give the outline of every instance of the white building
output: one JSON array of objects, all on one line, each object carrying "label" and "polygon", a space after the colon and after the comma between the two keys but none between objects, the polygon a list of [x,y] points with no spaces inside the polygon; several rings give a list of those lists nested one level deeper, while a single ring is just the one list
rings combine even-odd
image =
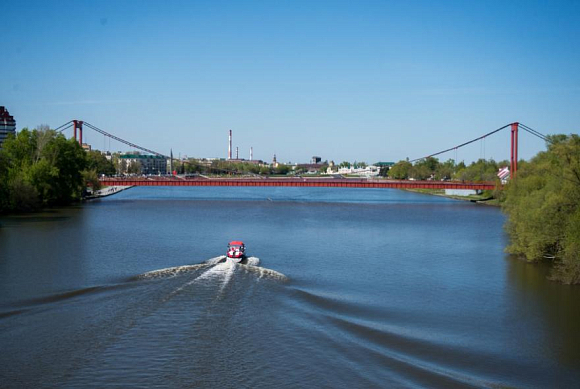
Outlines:
[{"label": "white building", "polygon": [[364,177],[375,177],[379,175],[380,169],[379,167],[372,165],[363,168],[345,167],[337,169],[338,174],[350,175],[354,175]]}]

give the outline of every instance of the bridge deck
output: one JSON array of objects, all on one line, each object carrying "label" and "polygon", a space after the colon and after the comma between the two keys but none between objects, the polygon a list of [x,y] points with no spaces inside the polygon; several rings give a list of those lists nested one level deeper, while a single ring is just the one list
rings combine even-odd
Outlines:
[{"label": "bridge deck", "polygon": [[408,189],[458,189],[491,190],[496,189],[496,184],[492,182],[468,182],[446,181],[416,181],[373,179],[346,179],[324,178],[209,178],[199,178],[189,179],[174,177],[159,177],[137,178],[130,177],[126,178],[104,178],[99,181],[104,185],[135,186],[242,186],[247,187],[251,186],[262,187],[325,187],[348,188],[385,188]]}]

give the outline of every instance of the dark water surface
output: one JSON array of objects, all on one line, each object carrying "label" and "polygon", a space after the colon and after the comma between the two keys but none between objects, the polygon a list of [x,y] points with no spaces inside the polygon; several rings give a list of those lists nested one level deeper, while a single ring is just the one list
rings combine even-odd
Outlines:
[{"label": "dark water surface", "polygon": [[[333,387],[578,387],[580,380],[580,288],[547,282],[544,268],[511,259],[503,252],[508,240],[502,228],[504,217],[497,208],[392,190],[309,188],[136,188],[81,206],[34,215],[0,218],[0,387],[118,388],[137,387]],[[228,240],[244,240],[252,257],[246,265],[218,262]]]}]

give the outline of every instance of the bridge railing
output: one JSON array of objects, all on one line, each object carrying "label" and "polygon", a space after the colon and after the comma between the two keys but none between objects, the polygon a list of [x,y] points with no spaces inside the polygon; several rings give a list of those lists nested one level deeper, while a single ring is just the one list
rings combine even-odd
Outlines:
[{"label": "bridge railing", "polygon": [[420,181],[376,179],[347,179],[325,178],[269,178],[265,179],[247,178],[190,178],[156,177],[133,177],[103,178],[99,181],[104,185],[131,186],[208,186],[273,187],[323,187],[346,188],[373,188],[416,189],[461,189],[484,190],[494,190],[497,186],[497,182],[471,182],[449,181]]}]

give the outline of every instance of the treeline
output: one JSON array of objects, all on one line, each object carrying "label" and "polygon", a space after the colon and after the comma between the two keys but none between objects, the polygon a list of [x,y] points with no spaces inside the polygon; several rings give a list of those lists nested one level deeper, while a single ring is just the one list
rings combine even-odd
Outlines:
[{"label": "treeline", "polygon": [[66,205],[80,200],[88,184],[97,190],[99,185],[98,174],[113,174],[115,170],[114,165],[98,152],[85,152],[78,143],[72,139],[68,140],[61,134],[49,129],[45,126],[41,126],[31,131],[25,128],[16,135],[11,134],[4,142],[0,151],[0,213],[36,211],[44,207]]},{"label": "treeline", "polygon": [[498,171],[501,167],[510,166],[507,161],[497,162],[493,160],[489,160],[481,159],[468,165],[462,162],[458,163],[451,159],[441,163],[437,158],[430,157],[420,160],[413,164],[408,161],[399,161],[388,170],[381,171],[381,175],[394,179],[403,179],[426,180],[431,179],[440,180],[479,181],[494,181],[498,179],[497,176]]},{"label": "treeline", "polygon": [[292,167],[284,164],[279,164],[275,167],[271,166],[261,165],[249,162],[235,162],[223,160],[214,160],[208,165],[192,159],[186,162],[176,161],[173,162],[173,169],[179,173],[190,174],[197,173],[210,175],[215,174],[223,175],[226,174],[234,174],[279,175],[285,175],[292,171]]},{"label": "treeline", "polygon": [[530,162],[524,162],[519,165],[516,179],[508,185],[505,191],[505,199],[502,204],[503,209],[508,216],[508,221],[506,227],[511,239],[508,252],[521,256],[531,262],[550,261],[554,266],[550,278],[568,284],[580,284],[580,137],[576,135],[557,135],[548,137],[547,151],[538,153]]}]

